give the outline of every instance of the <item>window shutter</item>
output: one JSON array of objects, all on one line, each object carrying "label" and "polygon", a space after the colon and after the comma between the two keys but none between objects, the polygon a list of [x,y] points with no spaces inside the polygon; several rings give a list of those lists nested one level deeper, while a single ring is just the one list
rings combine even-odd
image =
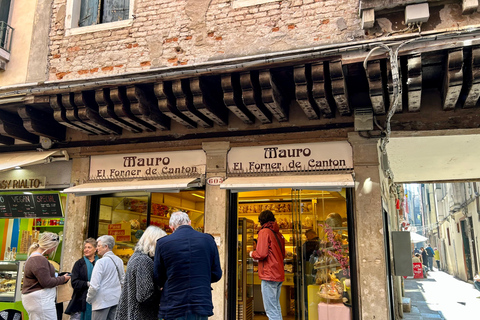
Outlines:
[{"label": "window shutter", "polygon": [[99,1],[101,0],[81,0],[80,16],[78,25],[81,27],[83,26],[87,26],[95,24],[97,24],[98,11],[99,5]]},{"label": "window shutter", "polygon": [[10,8],[10,4],[11,0],[0,0],[0,21],[2,21],[8,23],[9,12]]},{"label": "window shutter", "polygon": [[104,23],[117,21],[124,20],[128,19],[129,15],[129,0],[104,0],[103,15],[102,23]]}]

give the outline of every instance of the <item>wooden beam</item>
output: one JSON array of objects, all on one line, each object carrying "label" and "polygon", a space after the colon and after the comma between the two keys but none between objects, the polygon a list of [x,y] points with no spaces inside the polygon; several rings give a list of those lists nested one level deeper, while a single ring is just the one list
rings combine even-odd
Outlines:
[{"label": "wooden beam", "polygon": [[84,127],[80,127],[74,123],[69,120],[66,115],[66,109],[63,105],[62,100],[62,98],[60,94],[56,95],[54,95],[50,96],[50,105],[53,110],[53,115],[55,120],[62,125],[78,131],[82,131],[84,133],[88,134],[92,134],[92,132],[83,128]]},{"label": "wooden beam", "polygon": [[295,96],[297,102],[300,106],[304,112],[308,119],[313,120],[320,118],[320,111],[317,105],[312,96],[311,65],[302,65],[300,66],[295,66],[294,69]]},{"label": "wooden beam", "polygon": [[459,97],[462,88],[463,82],[463,49],[449,50],[446,64],[444,81],[443,86],[443,110],[453,110],[455,107]]},{"label": "wooden beam", "polygon": [[97,89],[95,92],[95,100],[99,107],[99,115],[107,121],[111,122],[119,127],[127,130],[134,133],[138,133],[143,131],[139,127],[128,122],[118,116],[115,112],[115,106],[110,97],[110,88],[104,88],[102,89]]},{"label": "wooden beam", "polygon": [[253,124],[255,120],[254,116],[252,115],[243,102],[242,96],[242,92],[240,84],[240,76],[237,72],[232,74],[228,74],[221,77],[221,83],[223,91],[224,101],[228,109],[246,124]]},{"label": "wooden beam", "polygon": [[326,118],[330,118],[334,117],[334,113],[332,107],[328,101],[327,97],[326,82],[325,83],[326,78],[324,66],[324,62],[318,62],[320,63],[315,63],[311,65],[312,89],[312,98],[318,106],[320,110]]},{"label": "wooden beam", "polygon": [[178,110],[185,116],[195,122],[199,125],[205,128],[209,128],[213,126],[213,121],[197,110],[193,104],[193,98],[192,93],[190,87],[190,83],[189,79],[184,79],[180,80],[174,80],[172,83],[172,92],[176,98]]},{"label": "wooden beam", "polygon": [[195,108],[205,116],[211,120],[217,125],[224,126],[228,124],[228,110],[223,100],[223,92],[221,88],[221,82],[220,78],[216,76],[210,77],[196,77],[190,79],[190,87],[193,97],[193,104]]},{"label": "wooden beam", "polygon": [[351,111],[348,102],[348,97],[346,84],[342,66],[341,60],[336,60],[334,61],[330,61],[329,64],[330,75],[332,86],[332,93],[335,100],[336,104],[338,110],[341,115],[351,115]]},{"label": "wooden beam", "polygon": [[271,123],[272,115],[268,109],[264,105],[261,98],[261,90],[259,82],[259,75],[258,71],[252,71],[248,72],[240,73],[240,83],[242,90],[242,95],[243,101],[249,111],[263,124]]},{"label": "wooden beam", "polygon": [[15,139],[13,138],[0,135],[0,144],[7,145],[9,145],[10,146],[15,144]]},{"label": "wooden beam", "polygon": [[91,91],[75,92],[74,95],[74,102],[77,108],[78,112],[78,118],[82,121],[104,132],[104,134],[121,134],[122,131],[121,128],[101,117],[98,112],[99,107],[95,99],[95,92]]},{"label": "wooden beam", "polygon": [[[480,47],[472,48],[472,52],[470,60],[466,62],[465,69],[466,74],[465,75],[465,84],[468,85],[467,91],[467,95],[463,108],[470,108],[475,107],[480,97]],[[467,74],[471,81],[466,82]]]},{"label": "wooden beam", "polygon": [[114,88],[110,89],[110,98],[114,105],[114,111],[117,116],[124,121],[135,127],[137,127],[143,131],[151,132],[155,131],[155,127],[149,124],[135,116],[132,112],[130,108],[130,102],[127,97],[126,92],[126,88],[122,86]]},{"label": "wooden beam", "polygon": [[66,116],[69,121],[82,129],[87,132],[90,132],[90,134],[96,134],[98,135],[105,134],[105,132],[98,128],[88,123],[83,121],[79,116],[78,112],[78,108],[74,101],[74,92],[62,94],[61,99],[62,103],[66,110]]},{"label": "wooden beam", "polygon": [[261,90],[261,95],[262,101],[265,106],[278,121],[281,122],[288,121],[288,109],[289,99],[287,96],[286,87],[283,93],[279,83],[280,81],[276,82],[273,75],[270,70],[263,70],[259,72],[259,83]]},{"label": "wooden beam", "polygon": [[407,67],[407,82],[408,110],[410,112],[418,112],[421,106],[422,88],[422,62],[421,55],[415,55],[408,58]]},{"label": "wooden beam", "polygon": [[170,119],[159,111],[158,107],[158,103],[152,89],[146,87],[134,86],[130,86],[126,88],[126,95],[130,103],[130,109],[135,116],[154,127],[161,130],[168,130],[170,127]]},{"label": "wooden beam", "polygon": [[383,80],[380,60],[375,60],[367,62],[367,68],[366,73],[369,86],[369,94],[372,105],[373,110],[375,114],[385,114],[386,110],[385,105],[386,96],[385,98],[384,92],[386,91],[383,85],[384,81]]},{"label": "wooden beam", "polygon": [[168,81],[169,82],[162,82],[154,84],[154,92],[158,101],[158,107],[161,112],[175,121],[191,129],[197,126],[196,122],[187,117],[178,110],[176,106],[176,100],[172,90],[172,82]]},{"label": "wooden beam", "polygon": [[24,105],[18,107],[17,111],[23,122],[23,126],[24,126],[26,130],[36,135],[41,136],[47,137],[53,140],[61,141],[65,140],[66,127],[54,120],[53,113],[49,113],[35,109],[29,105]]},{"label": "wooden beam", "polygon": [[35,135],[28,131],[23,126],[23,122],[18,114],[12,114],[4,111],[0,111],[0,135],[5,136],[35,144],[39,143],[39,136]]}]

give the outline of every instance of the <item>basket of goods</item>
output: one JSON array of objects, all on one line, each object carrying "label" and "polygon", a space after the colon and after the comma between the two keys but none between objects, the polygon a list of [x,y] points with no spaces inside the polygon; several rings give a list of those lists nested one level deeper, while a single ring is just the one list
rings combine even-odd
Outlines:
[{"label": "basket of goods", "polygon": [[321,285],[320,286],[318,293],[322,302],[331,303],[343,303],[343,285],[334,275],[330,275],[330,281]]}]

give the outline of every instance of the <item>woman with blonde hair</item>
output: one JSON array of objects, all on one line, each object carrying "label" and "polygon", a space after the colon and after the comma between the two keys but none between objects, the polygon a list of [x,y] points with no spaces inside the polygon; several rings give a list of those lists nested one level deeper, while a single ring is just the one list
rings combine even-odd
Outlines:
[{"label": "woman with blonde hair", "polygon": [[155,226],[149,226],[142,235],[135,248],[135,251],[128,262],[125,279],[125,283],[116,314],[115,320],[158,320],[160,292],[154,284],[153,273],[153,261],[157,240],[167,235],[165,231]]},{"label": "woman with blonde hair", "polygon": [[50,255],[54,254],[58,246],[60,239],[57,234],[49,232],[44,232],[40,237],[38,241],[32,244],[28,251],[28,258],[25,264],[22,292],[22,302],[24,307],[28,314],[30,320],[57,320],[57,314],[55,304],[56,292],[55,287],[65,283],[71,278],[68,274],[56,277],[55,270],[53,266],[44,255]]},{"label": "woman with blonde hair", "polygon": [[91,320],[92,312],[92,305],[86,302],[87,292],[90,284],[89,284],[95,263],[98,259],[96,252],[97,241],[93,238],[88,238],[83,243],[83,247],[84,257],[76,261],[73,267],[71,282],[73,289],[73,293],[72,298],[65,311],[65,314],[71,315],[70,320]]}]

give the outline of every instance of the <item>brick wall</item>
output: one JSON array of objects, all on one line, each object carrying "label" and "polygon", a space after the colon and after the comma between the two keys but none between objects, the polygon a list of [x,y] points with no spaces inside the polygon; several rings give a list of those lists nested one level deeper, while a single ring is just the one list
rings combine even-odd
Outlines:
[{"label": "brick wall", "polygon": [[316,46],[328,43],[341,43],[364,38],[364,33],[358,15],[358,0],[296,0],[275,2],[235,9],[232,5],[233,0],[136,0],[134,13],[135,17],[131,26],[118,29],[75,35],[65,36],[65,16],[66,0],[54,0],[53,8],[52,27],[50,33],[49,80],[74,79],[118,74],[156,68],[192,64],[207,61]]}]

